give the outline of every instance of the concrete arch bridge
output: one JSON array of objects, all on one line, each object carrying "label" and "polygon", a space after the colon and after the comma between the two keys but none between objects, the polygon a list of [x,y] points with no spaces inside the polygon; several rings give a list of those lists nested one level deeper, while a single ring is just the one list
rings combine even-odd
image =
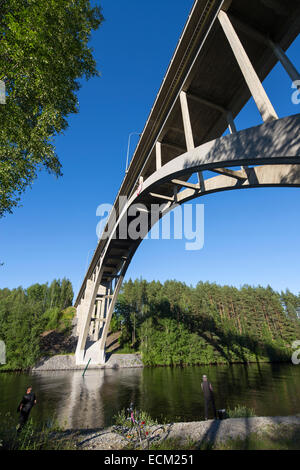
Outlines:
[{"label": "concrete arch bridge", "polygon": [[[142,239],[157,221],[175,207],[195,198],[219,191],[264,187],[300,187],[300,113],[279,118],[262,84],[264,79],[279,61],[294,84],[290,94],[297,95],[300,84],[300,75],[285,53],[300,31],[300,1],[296,0],[196,0],[191,11],[121,186],[103,234],[100,239],[76,299],[78,340],[76,352],[76,364],[105,364],[105,344],[114,307],[127,269]],[[237,130],[234,119],[252,95],[261,116],[261,122],[250,128]],[[131,237],[127,229],[137,212],[147,215],[138,237]],[[217,176],[205,178],[207,169]],[[153,216],[153,206],[161,208]],[[295,104],[295,113],[299,110]],[[228,127],[229,133],[224,135]]]}]

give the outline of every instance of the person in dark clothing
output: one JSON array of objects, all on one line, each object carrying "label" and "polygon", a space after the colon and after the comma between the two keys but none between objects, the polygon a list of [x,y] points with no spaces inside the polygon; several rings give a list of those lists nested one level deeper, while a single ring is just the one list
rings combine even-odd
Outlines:
[{"label": "person in dark clothing", "polygon": [[21,412],[20,413],[19,423],[17,427],[17,430],[19,433],[26,423],[29,417],[30,412],[32,408],[36,403],[36,397],[32,390],[32,386],[29,386],[19,405],[17,409],[17,412]]},{"label": "person in dark clothing", "polygon": [[214,397],[213,389],[211,384],[208,380],[206,375],[203,375],[203,382],[201,383],[201,387],[203,391],[204,395],[205,409],[204,408],[205,414],[205,420],[209,419],[208,418],[208,409],[210,404],[211,406],[214,414],[214,418],[217,419]]}]

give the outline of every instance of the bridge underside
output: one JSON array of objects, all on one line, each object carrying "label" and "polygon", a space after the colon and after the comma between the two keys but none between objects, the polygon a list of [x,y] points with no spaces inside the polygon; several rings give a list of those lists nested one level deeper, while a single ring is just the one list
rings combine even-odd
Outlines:
[{"label": "bridge underside", "polygon": [[[78,341],[76,353],[76,364],[86,364],[90,358],[93,365],[105,362],[105,344],[114,307],[124,276],[132,258],[143,238],[157,220],[179,205],[194,198],[220,191],[262,187],[300,187],[300,114],[279,119],[262,83],[278,61],[292,81],[300,80],[300,75],[285,53],[300,31],[300,0],[209,0],[195,0],[193,7],[139,141],[115,201],[105,229],[105,236],[101,237],[97,246],[76,300]],[[238,131],[234,119],[252,96],[263,123],[251,128]],[[127,229],[124,237],[124,226],[128,227],[133,219],[133,208],[140,204],[140,213],[150,214],[153,205],[163,206],[157,217],[147,217],[147,223],[137,238],[131,237]],[[218,176],[206,178],[208,170]],[[230,133],[224,136],[227,127]]]},{"label": "bridge underside", "polygon": [[[78,329],[79,339],[76,354],[77,364],[86,364],[91,358],[91,364],[100,364],[105,362],[105,344],[111,318],[115,304],[125,273],[138,246],[157,220],[148,217],[149,224],[138,239],[134,240],[128,236],[120,238],[120,227],[128,226],[132,217],[130,208],[134,206],[150,214],[152,205],[163,205],[159,218],[184,202],[218,191],[265,187],[300,187],[300,114],[273,121],[223,137],[202,145],[178,157],[162,167],[149,177],[128,201],[113,227],[92,279],[88,280],[85,294],[77,308],[78,316]],[[199,179],[198,183],[190,183],[184,180],[194,174],[200,175],[205,169],[218,173],[218,176],[206,179]],[[166,188],[171,185],[173,189],[173,196],[165,196]]]}]

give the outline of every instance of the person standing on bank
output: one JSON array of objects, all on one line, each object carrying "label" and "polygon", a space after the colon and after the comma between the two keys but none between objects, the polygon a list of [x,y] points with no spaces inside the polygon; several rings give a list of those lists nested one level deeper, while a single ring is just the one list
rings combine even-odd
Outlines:
[{"label": "person standing on bank", "polygon": [[17,430],[19,433],[26,423],[29,417],[30,412],[32,408],[36,403],[36,397],[32,390],[31,386],[27,387],[27,388],[26,392],[21,401],[17,409],[17,412],[21,412],[20,413],[19,423],[17,427]]},{"label": "person standing on bank", "polygon": [[203,382],[201,383],[201,387],[203,391],[204,395],[205,409],[205,420],[208,420],[208,410],[210,404],[211,406],[214,414],[214,418],[217,419],[214,397],[213,389],[211,384],[208,380],[206,375],[203,375]]}]

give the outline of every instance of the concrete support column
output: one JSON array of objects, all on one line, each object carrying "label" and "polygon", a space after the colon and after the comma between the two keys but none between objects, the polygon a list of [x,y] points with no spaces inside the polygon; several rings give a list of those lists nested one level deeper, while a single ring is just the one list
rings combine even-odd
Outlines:
[{"label": "concrete support column", "polygon": [[222,28],[227,38],[238,63],[248,86],[256,104],[262,117],[263,121],[278,119],[278,117],[258,77],[238,36],[227,14],[221,10],[218,15],[218,18]]},{"label": "concrete support column", "polygon": [[197,175],[198,175],[198,181],[199,187],[201,192],[205,192],[205,184],[203,176],[203,174],[200,170]]},{"label": "concrete support column", "polygon": [[238,132],[237,131],[233,117],[231,111],[228,111],[226,116],[229,130],[231,134],[234,133]]},{"label": "concrete support column", "polygon": [[91,338],[93,337],[94,333],[94,317],[92,316],[89,329],[88,337]]},{"label": "concrete support column", "polygon": [[94,333],[93,340],[96,341],[98,340],[99,332],[100,314],[101,304],[101,300],[97,300],[96,303],[96,313],[95,318]]},{"label": "concrete support column", "polygon": [[156,142],[155,150],[156,152],[156,171],[160,169],[162,165],[162,155],[161,142]]},{"label": "concrete support column", "polygon": [[174,185],[174,203],[177,204],[178,187],[177,185]]},{"label": "concrete support column", "polygon": [[106,289],[106,293],[107,297],[105,297],[102,301],[101,311],[100,316],[100,330],[102,330],[104,326],[106,320],[107,314],[111,300],[109,296],[110,296],[112,291],[111,286]]},{"label": "concrete support column", "polygon": [[186,93],[182,91],[180,94],[180,99],[182,115],[184,128],[185,136],[187,151],[189,151],[195,148],[194,143],[192,128],[191,124],[189,111]]},{"label": "concrete support column", "polygon": [[84,300],[82,298],[78,306],[77,307],[76,312],[77,320],[76,333],[78,337],[79,335],[81,330],[82,316],[82,309]]},{"label": "concrete support column", "polygon": [[99,346],[100,354],[104,359],[105,361],[105,346],[112,315],[114,310],[115,305],[124,277],[127,268],[128,262],[125,262],[126,266],[122,273],[120,275],[117,281],[112,297],[107,299],[109,300],[107,306],[105,310],[106,315],[105,316],[105,321],[104,326],[102,330],[101,338],[99,341]]},{"label": "concrete support column", "polygon": [[270,39],[269,43],[274,53],[290,77],[293,82],[296,81],[300,80],[300,75],[296,68],[295,67],[289,59],[283,50],[278,44],[274,44]]},{"label": "concrete support column", "polygon": [[90,328],[91,319],[94,312],[96,296],[98,282],[98,276],[95,283],[91,279],[87,280],[84,296],[84,300],[81,311],[82,319],[76,351],[76,364],[80,364],[83,363],[86,343]]},{"label": "concrete support column", "polygon": [[97,303],[95,301],[94,308],[91,319],[90,328],[89,334],[90,338],[93,338],[94,334],[94,330],[96,325],[97,307]]},{"label": "concrete support column", "polygon": [[103,325],[103,320],[105,317],[105,307],[107,303],[107,298],[103,298],[101,301],[100,305],[99,320],[99,332],[102,329]]}]

